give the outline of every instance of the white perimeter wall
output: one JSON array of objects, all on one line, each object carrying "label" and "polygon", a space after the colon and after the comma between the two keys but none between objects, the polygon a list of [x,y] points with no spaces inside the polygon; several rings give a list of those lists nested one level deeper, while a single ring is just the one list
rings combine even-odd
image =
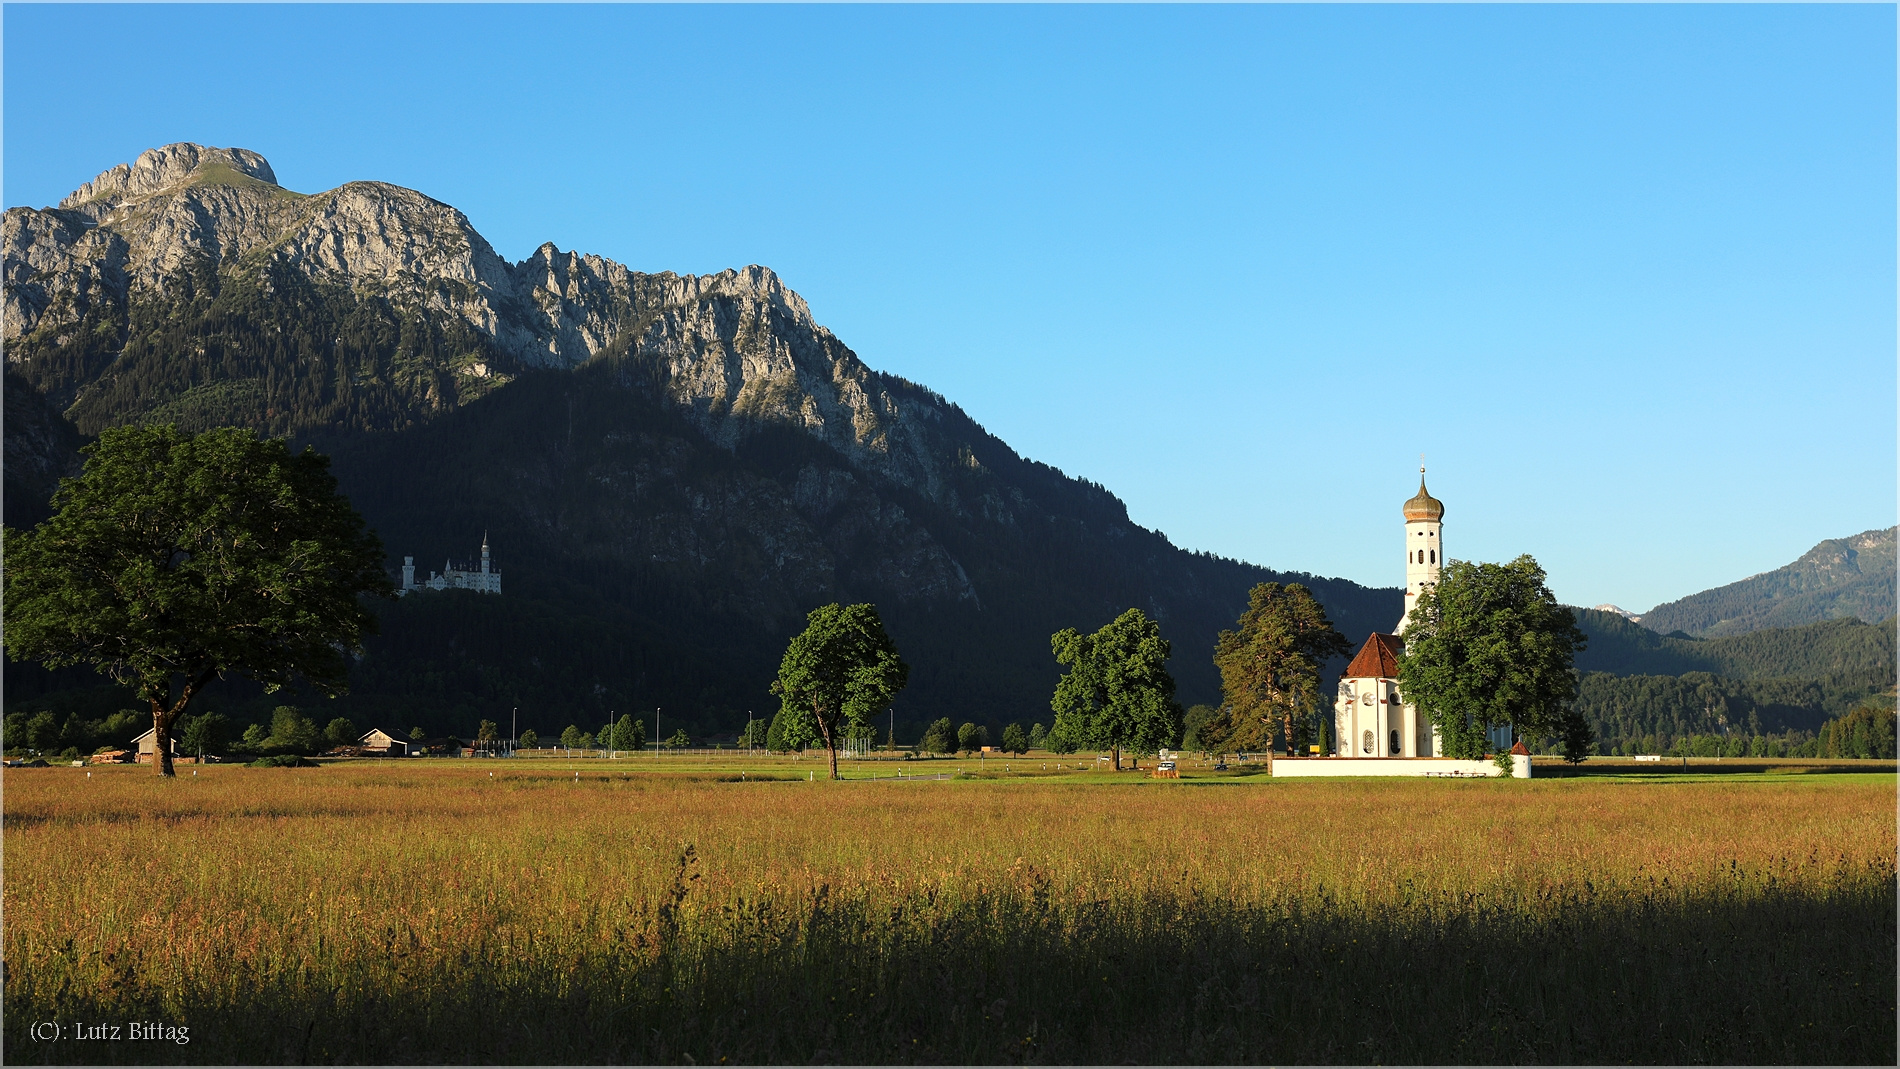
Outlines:
[{"label": "white perimeter wall", "polygon": [[[1270,773],[1274,777],[1379,776],[1417,776],[1498,777],[1504,775],[1495,763],[1489,760],[1469,760],[1441,758],[1274,758]],[[1527,774],[1529,760],[1522,758]]]}]

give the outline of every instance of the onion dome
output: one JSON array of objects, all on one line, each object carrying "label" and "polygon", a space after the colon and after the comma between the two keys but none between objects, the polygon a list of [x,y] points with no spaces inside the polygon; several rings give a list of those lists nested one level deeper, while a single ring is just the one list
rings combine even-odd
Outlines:
[{"label": "onion dome", "polygon": [[1442,520],[1444,509],[1442,502],[1430,496],[1426,488],[1422,474],[1418,494],[1405,502],[1403,506],[1404,519],[1409,522],[1438,522]]}]

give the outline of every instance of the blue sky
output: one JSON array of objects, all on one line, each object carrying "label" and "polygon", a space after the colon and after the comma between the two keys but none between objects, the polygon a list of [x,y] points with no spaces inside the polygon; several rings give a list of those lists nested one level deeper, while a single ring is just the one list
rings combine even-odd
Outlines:
[{"label": "blue sky", "polygon": [[1381,585],[1402,583],[1400,513],[1425,453],[1452,555],[1489,561],[1533,553],[1564,600],[1637,609],[1786,563],[1816,542],[1896,521],[1895,19],[1893,6],[1053,7],[10,6],[4,8],[4,202],[42,206],[147,147],[182,140],[261,151],[286,187],[311,192],[354,179],[392,180],[460,207],[503,255],[520,259],[545,240],[657,272],[772,266],[867,363],[935,387],[1023,453],[1105,484],[1181,546]]}]

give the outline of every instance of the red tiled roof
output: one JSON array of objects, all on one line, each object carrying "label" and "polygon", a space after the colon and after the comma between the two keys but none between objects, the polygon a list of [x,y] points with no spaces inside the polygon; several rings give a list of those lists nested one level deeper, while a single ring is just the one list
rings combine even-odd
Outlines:
[{"label": "red tiled roof", "polygon": [[1376,633],[1369,635],[1365,643],[1343,673],[1342,678],[1381,678],[1396,679],[1398,675],[1397,659],[1404,641],[1395,635]]}]

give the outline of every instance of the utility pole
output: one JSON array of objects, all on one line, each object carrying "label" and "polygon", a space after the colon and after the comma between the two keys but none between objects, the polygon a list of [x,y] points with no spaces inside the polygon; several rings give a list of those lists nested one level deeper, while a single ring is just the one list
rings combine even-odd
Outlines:
[{"label": "utility pole", "polygon": [[656,761],[660,752],[660,707],[656,707],[655,716],[654,744]]},{"label": "utility pole", "polygon": [[511,737],[510,756],[512,756],[518,744],[518,707],[511,708]]}]

